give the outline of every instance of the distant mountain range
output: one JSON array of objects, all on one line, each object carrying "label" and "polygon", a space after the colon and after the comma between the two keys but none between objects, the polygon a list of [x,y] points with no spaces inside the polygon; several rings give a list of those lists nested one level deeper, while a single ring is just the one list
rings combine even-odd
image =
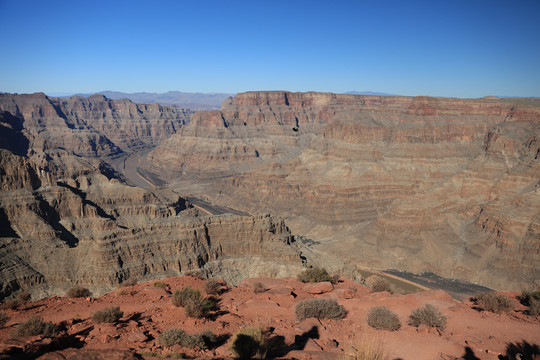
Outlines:
[{"label": "distant mountain range", "polygon": [[[115,91],[101,91],[96,94],[101,94],[111,99],[122,99],[126,98],[136,103],[148,104],[153,103],[157,103],[163,105],[174,105],[195,110],[210,110],[219,109],[223,101],[227,98],[236,94],[220,93],[193,93],[187,92],[171,91],[164,93],[149,93],[145,92],[133,93],[127,93]],[[94,94],[74,94],[77,96],[87,97]]]}]

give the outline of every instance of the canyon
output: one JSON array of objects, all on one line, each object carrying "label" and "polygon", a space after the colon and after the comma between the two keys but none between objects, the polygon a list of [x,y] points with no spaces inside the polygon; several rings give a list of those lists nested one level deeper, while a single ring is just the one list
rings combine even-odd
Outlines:
[{"label": "canyon", "polygon": [[204,197],[217,204],[231,206],[250,213],[268,212],[282,216],[293,233],[304,235],[316,241],[314,248],[371,268],[435,273],[444,277],[464,279],[494,288],[520,289],[538,286],[540,277],[540,160],[540,102],[534,99],[466,99],[348,95],[325,93],[247,92],[224,101],[221,110],[194,113],[189,123],[150,152],[141,168],[189,195]]},{"label": "canyon", "polygon": [[[462,279],[498,289],[522,290],[540,285],[540,225],[539,167],[540,103],[532,99],[461,99],[280,92],[244,92],[224,101],[220,110],[194,112],[177,106],[144,105],[97,95],[88,97],[52,98],[42,94],[0,94],[0,183],[1,297],[26,289],[37,298],[62,294],[73,284],[85,285],[98,296],[133,278],[150,279],[194,272],[206,277],[218,276],[233,284],[252,276],[291,276],[313,264],[360,279],[356,268],[393,269]],[[192,204],[208,203],[225,211],[217,217]],[[125,167],[131,156],[139,156],[129,175]],[[134,186],[134,176],[147,188]]]}]

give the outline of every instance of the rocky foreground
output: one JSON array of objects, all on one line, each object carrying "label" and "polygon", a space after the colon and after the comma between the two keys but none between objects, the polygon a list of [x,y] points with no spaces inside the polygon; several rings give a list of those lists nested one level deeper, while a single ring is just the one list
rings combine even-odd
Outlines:
[{"label": "rocky foreground", "polygon": [[[442,291],[428,291],[406,295],[379,292],[375,293],[355,282],[342,278],[334,286],[329,282],[305,284],[291,278],[265,278],[249,279],[234,287],[222,283],[221,292],[214,296],[218,305],[203,319],[187,317],[183,308],[173,306],[173,291],[190,286],[204,293],[205,281],[192,277],[171,277],[158,282],[146,282],[124,287],[97,298],[79,298],[53,297],[26,303],[15,310],[4,310],[10,319],[0,331],[0,358],[28,358],[51,359],[81,358],[108,359],[152,359],[166,357],[179,357],[203,359],[227,359],[233,357],[230,349],[234,334],[243,328],[258,327],[267,330],[267,337],[272,345],[267,353],[268,357],[282,359],[344,359],[367,348],[380,349],[387,359],[500,359],[519,352],[528,360],[540,354],[540,318],[524,314],[525,308],[515,299],[516,293],[507,293],[516,307],[512,312],[499,314],[478,310],[468,301],[458,302]],[[339,320],[308,318],[300,322],[295,316],[295,307],[303,301],[314,298],[334,299],[347,310],[346,318]],[[158,338],[166,329],[183,329],[188,334],[195,334],[208,329],[217,337],[209,348],[162,345]],[[423,325],[416,327],[406,324],[412,310],[427,304],[435,305],[447,318],[446,329],[440,330]],[[60,325],[60,332],[55,336],[12,337],[16,326],[37,315],[43,319]],[[376,330],[368,326],[366,319],[369,310],[375,306],[386,306],[398,315],[402,325],[398,331]],[[112,323],[99,323],[91,318],[95,312],[112,306],[119,307],[123,314],[119,320]]]}]

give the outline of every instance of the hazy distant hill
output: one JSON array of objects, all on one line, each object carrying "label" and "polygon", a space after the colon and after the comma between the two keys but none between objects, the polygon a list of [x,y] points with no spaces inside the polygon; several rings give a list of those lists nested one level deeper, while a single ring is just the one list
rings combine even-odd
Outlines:
[{"label": "hazy distant hill", "polygon": [[[126,93],[114,91],[102,91],[97,94],[102,94],[108,98],[113,99],[122,99],[127,98],[136,103],[148,104],[157,103],[164,105],[176,105],[194,110],[210,110],[219,109],[222,101],[230,96],[234,96],[234,94],[221,93],[191,93],[187,92],[171,91],[164,93],[149,93],[145,92],[133,93]],[[82,96],[87,97],[94,94],[75,94],[78,96]]]}]

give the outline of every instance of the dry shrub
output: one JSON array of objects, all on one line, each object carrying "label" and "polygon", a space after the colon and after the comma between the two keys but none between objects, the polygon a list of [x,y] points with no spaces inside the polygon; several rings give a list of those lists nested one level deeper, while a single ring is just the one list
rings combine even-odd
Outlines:
[{"label": "dry shrub", "polygon": [[518,297],[521,303],[526,306],[530,306],[530,304],[534,301],[540,301],[540,290],[535,290],[537,291],[523,291],[521,295]]},{"label": "dry shrub", "polygon": [[4,312],[0,312],[0,328],[3,328],[7,323],[10,319],[10,317],[6,314]]},{"label": "dry shrub", "polygon": [[159,282],[154,282],[153,285],[155,287],[164,289],[168,286],[163,282],[157,281]]},{"label": "dry shrub", "polygon": [[136,285],[138,283],[138,279],[136,278],[132,278],[124,281],[119,285],[122,287],[127,287]]},{"label": "dry shrub", "polygon": [[334,283],[336,282],[337,278],[333,277],[329,275],[326,269],[318,267],[307,269],[302,272],[297,276],[298,280],[304,283],[311,283],[324,282],[326,281]]},{"label": "dry shrub", "polygon": [[213,347],[216,343],[217,339],[216,335],[211,332],[207,330],[202,332],[199,334],[187,334],[184,330],[180,329],[170,329],[166,330],[158,336],[158,343],[165,346],[170,346],[177,345],[188,348],[196,348],[205,349]]},{"label": "dry shrub", "polygon": [[31,300],[31,294],[27,292],[21,292],[17,294],[17,300],[21,303],[25,303]]},{"label": "dry shrub", "polygon": [[85,288],[81,286],[76,286],[72,288],[71,288],[67,291],[66,296],[70,298],[82,298],[91,297],[92,295],[89,289]]},{"label": "dry shrub", "polygon": [[388,308],[384,306],[377,306],[379,307],[374,307],[369,310],[367,318],[368,325],[374,328],[379,330],[383,330],[396,331],[401,327],[401,323],[398,316]]},{"label": "dry shrub", "polygon": [[123,312],[119,310],[121,309],[118,307],[110,307],[95,312],[93,313],[91,318],[94,323],[114,323],[118,321],[123,315]]},{"label": "dry shrub", "polygon": [[441,330],[444,330],[446,326],[446,318],[434,305],[428,304],[423,308],[418,308],[412,311],[408,321],[409,325],[417,327],[423,324],[428,325],[426,326],[437,328]]},{"label": "dry shrub", "polygon": [[184,311],[188,317],[201,318],[206,317],[215,305],[215,304],[211,299],[205,298],[201,295],[200,291],[187,286],[181,290],[177,290],[173,296],[173,305],[180,307],[184,307]]},{"label": "dry shrub", "polygon": [[17,309],[20,305],[20,303],[18,300],[14,299],[7,299],[1,304],[0,308],[5,310],[10,309],[8,310],[13,310]]},{"label": "dry shrub", "polygon": [[504,295],[491,292],[485,292],[476,295],[473,299],[477,306],[483,310],[493,312],[499,314],[503,312],[508,312],[512,311],[515,307],[515,305],[511,299]]},{"label": "dry shrub", "polygon": [[222,288],[222,284],[218,281],[214,279],[210,279],[204,282],[204,290],[207,294],[212,295],[217,295],[221,293]]},{"label": "dry shrub", "polygon": [[390,283],[387,279],[379,277],[380,276],[373,275],[366,279],[366,285],[374,292],[385,292],[393,293],[392,287]]},{"label": "dry shrub", "polygon": [[235,356],[240,359],[264,359],[269,349],[268,338],[268,334],[260,326],[255,328],[244,328],[238,331],[233,337],[229,349],[233,354]]},{"label": "dry shrub", "polygon": [[376,337],[371,331],[369,335],[364,332],[359,339],[352,344],[344,357],[344,360],[385,360],[386,356],[380,337]]},{"label": "dry shrub", "polygon": [[14,330],[12,334],[15,337],[21,337],[34,336],[42,334],[46,336],[52,337],[57,335],[59,331],[58,326],[50,322],[44,322],[41,318],[37,317],[33,317],[25,322],[18,325]]},{"label": "dry shrub", "polygon": [[540,316],[540,300],[531,300],[529,303],[529,308],[527,311],[528,314],[532,316]]},{"label": "dry shrub", "polygon": [[263,283],[259,282],[257,282],[253,284],[253,292],[257,294],[260,293],[266,292],[268,290]]},{"label": "dry shrub", "polygon": [[339,320],[344,318],[347,314],[347,312],[343,306],[338,304],[335,299],[312,299],[303,301],[298,304],[295,309],[295,314],[298,321],[302,321],[306,319],[311,317],[319,319],[326,318]]}]

